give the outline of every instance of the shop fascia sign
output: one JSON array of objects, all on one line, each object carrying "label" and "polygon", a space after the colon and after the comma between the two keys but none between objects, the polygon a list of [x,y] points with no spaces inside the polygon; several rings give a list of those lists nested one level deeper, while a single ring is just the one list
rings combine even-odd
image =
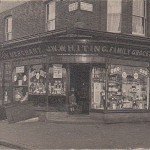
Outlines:
[{"label": "shop fascia sign", "polygon": [[146,49],[139,48],[135,48],[131,46],[121,45],[117,45],[108,43],[100,43],[82,44],[77,44],[79,43],[73,44],[69,44],[61,43],[63,44],[57,43],[59,44],[51,44],[47,46],[46,51],[50,53],[54,53],[73,54],[91,54],[108,55],[116,55],[120,56],[137,57],[150,58],[150,50]]},{"label": "shop fascia sign", "polygon": [[44,54],[44,51],[39,47],[33,47],[31,48],[24,48],[17,50],[8,50],[0,51],[0,59],[6,59],[17,58],[31,56],[40,55]]}]

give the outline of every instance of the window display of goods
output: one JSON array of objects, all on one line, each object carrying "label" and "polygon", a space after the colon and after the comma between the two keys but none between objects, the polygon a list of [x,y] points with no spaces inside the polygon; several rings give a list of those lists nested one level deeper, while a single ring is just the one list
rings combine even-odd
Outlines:
[{"label": "window display of goods", "polygon": [[148,109],[148,105],[149,89],[148,91],[149,83],[148,70],[145,68],[135,67],[123,66],[119,66],[120,69],[114,69],[119,67],[116,65],[111,65],[112,68],[109,75],[108,94],[108,99],[107,106],[108,104],[108,109],[112,110],[123,109]]}]

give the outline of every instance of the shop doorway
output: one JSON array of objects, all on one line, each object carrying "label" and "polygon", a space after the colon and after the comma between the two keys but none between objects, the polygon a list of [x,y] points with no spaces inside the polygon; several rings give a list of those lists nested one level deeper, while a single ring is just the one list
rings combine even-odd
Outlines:
[{"label": "shop doorway", "polygon": [[89,114],[89,81],[90,67],[87,65],[72,65],[70,69],[70,90],[74,89],[75,97],[76,97],[76,101],[77,105],[75,109],[75,114]]}]

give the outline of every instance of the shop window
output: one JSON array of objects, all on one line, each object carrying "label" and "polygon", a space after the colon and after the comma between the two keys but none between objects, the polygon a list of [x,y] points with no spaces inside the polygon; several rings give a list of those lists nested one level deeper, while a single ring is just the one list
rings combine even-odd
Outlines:
[{"label": "shop window", "polygon": [[129,110],[133,109],[135,110],[144,109],[148,109],[149,103],[149,73],[147,68],[138,67],[134,67],[115,65],[111,65],[110,68],[109,73],[108,92],[108,97],[107,106],[109,110]]},{"label": "shop window", "polygon": [[59,64],[54,64],[50,66],[49,69],[49,87],[48,94],[52,96],[52,95],[54,96],[58,96],[58,95],[62,96],[66,96],[66,85],[67,87],[66,80],[67,82],[66,75],[66,68],[62,66],[64,65]]},{"label": "shop window", "polygon": [[104,109],[105,93],[105,75],[106,77],[105,69],[103,68],[97,67],[93,67],[92,71],[91,84],[91,102],[92,100],[91,107],[93,109]]},{"label": "shop window", "polygon": [[12,16],[8,16],[10,17],[5,18],[5,41],[11,40],[12,38]]},{"label": "shop window", "polygon": [[144,0],[133,0],[133,4],[132,19],[132,33],[134,34],[141,35],[145,35],[145,31],[146,17],[146,1]]},{"label": "shop window", "polygon": [[28,70],[26,66],[18,66],[20,67],[15,67],[13,70],[12,76],[13,90],[13,99],[16,101],[24,101],[28,100]]},{"label": "shop window", "polygon": [[47,16],[46,14],[47,18],[47,29],[48,31],[55,30],[55,3],[57,2],[54,1],[49,2],[46,6],[47,12],[46,10]]},{"label": "shop window", "polygon": [[29,73],[29,94],[34,95],[45,95],[46,93],[46,65],[32,65],[34,66],[30,66]]},{"label": "shop window", "polygon": [[121,32],[121,18],[122,4],[122,0],[107,0],[107,31],[110,32]]},{"label": "shop window", "polygon": [[49,76],[48,79],[49,77],[48,90],[48,101],[49,109],[55,111],[66,111],[66,96],[67,80],[67,73],[65,65],[59,64],[51,64],[49,67],[49,73],[48,71]]}]

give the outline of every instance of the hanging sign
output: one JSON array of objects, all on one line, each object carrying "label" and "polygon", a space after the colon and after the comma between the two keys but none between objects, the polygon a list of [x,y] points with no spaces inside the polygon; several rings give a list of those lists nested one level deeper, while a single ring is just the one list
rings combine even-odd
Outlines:
[{"label": "hanging sign", "polygon": [[62,65],[60,64],[54,64],[53,67],[53,78],[62,78]]},{"label": "hanging sign", "polygon": [[80,9],[83,10],[93,12],[93,4],[82,2],[80,4]]},{"label": "hanging sign", "polygon": [[73,3],[69,4],[69,12],[74,11],[78,9],[78,2]]}]

